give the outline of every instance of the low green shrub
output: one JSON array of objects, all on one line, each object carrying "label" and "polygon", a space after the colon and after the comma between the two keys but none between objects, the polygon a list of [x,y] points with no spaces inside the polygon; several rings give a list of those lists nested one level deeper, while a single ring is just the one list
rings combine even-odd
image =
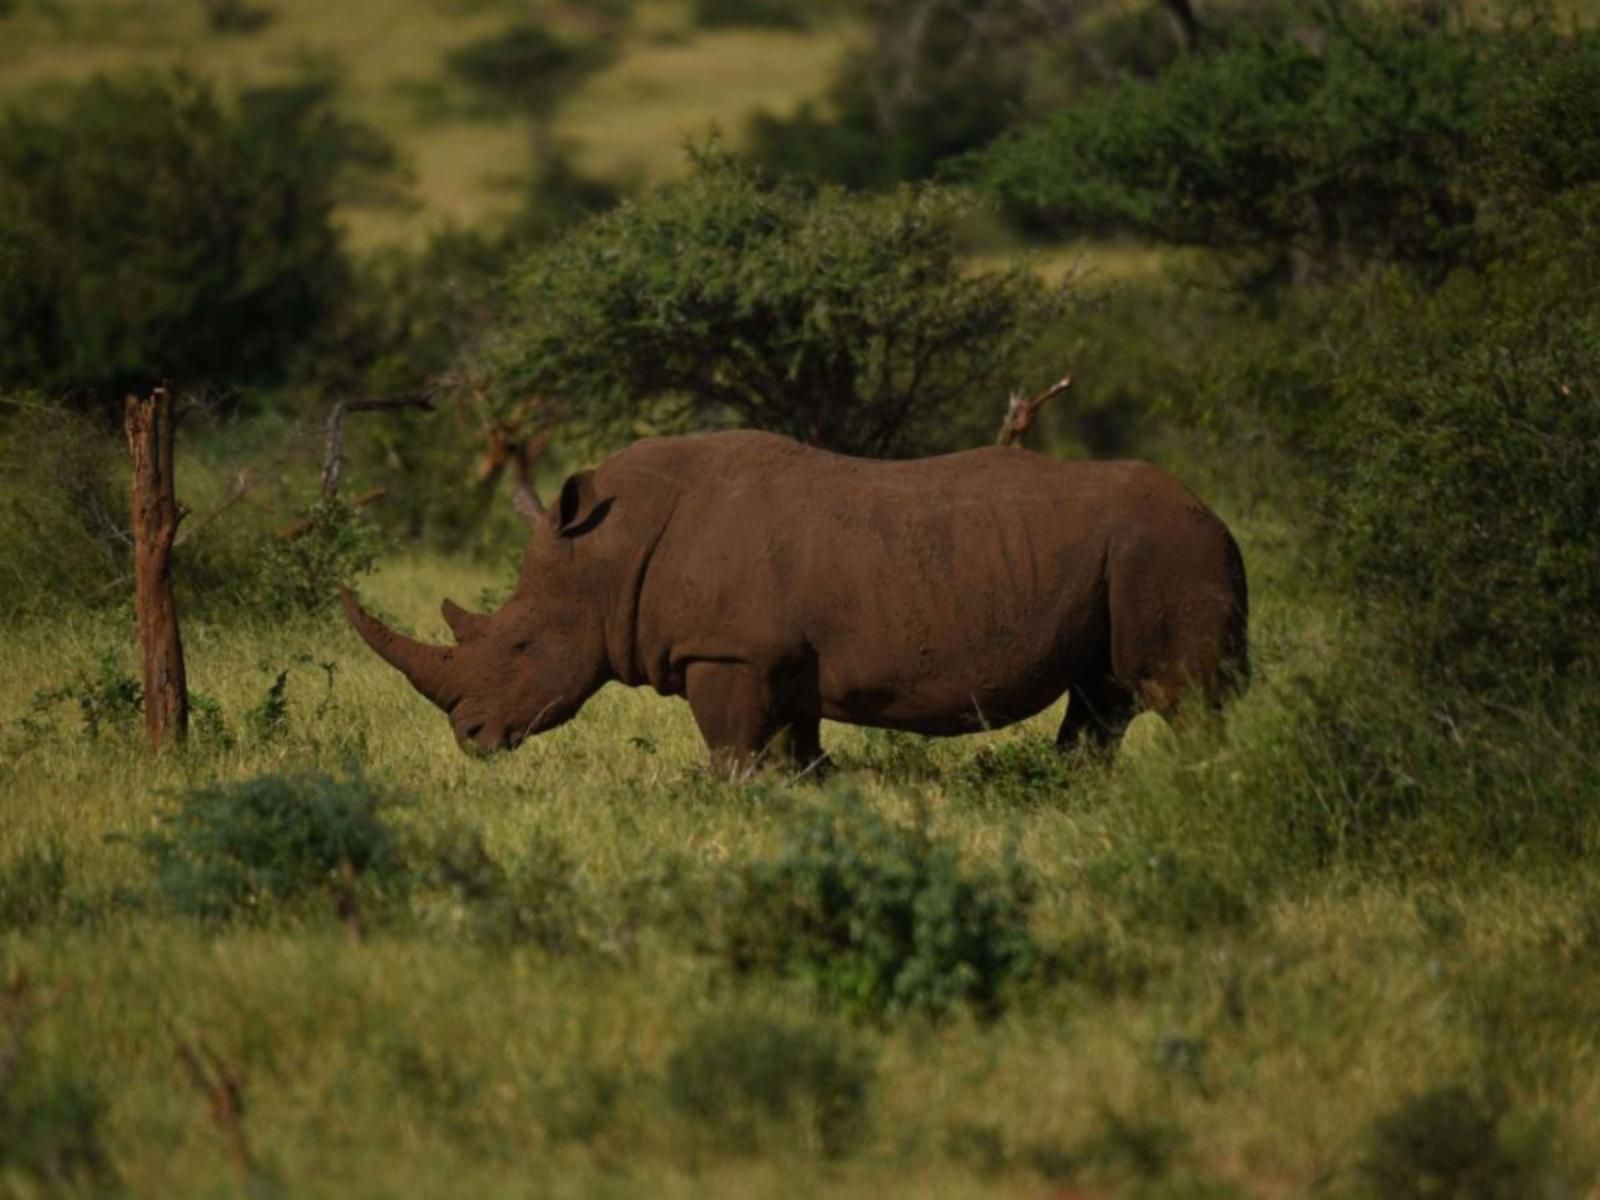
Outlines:
[{"label": "low green shrub", "polygon": [[100,654],[93,671],[79,670],[77,678],[55,689],[38,692],[32,697],[30,706],[34,714],[44,714],[61,702],[70,702],[78,711],[84,734],[93,741],[106,730],[127,731],[141,717],[143,700],[143,686],[123,665],[124,654],[108,648]]},{"label": "low green shrub", "polygon": [[176,807],[162,814],[160,830],[142,837],[137,843],[153,867],[160,897],[178,913],[223,919],[267,914],[282,904],[318,897],[342,909],[361,899],[381,899],[405,892],[411,880],[401,837],[387,820],[388,812],[406,801],[358,774],[341,779],[319,774],[273,775],[188,789],[180,795]]},{"label": "low green shrub", "polygon": [[49,918],[61,910],[65,897],[67,874],[65,853],[59,842],[52,840],[43,847],[31,846],[0,869],[0,931],[27,929]]},{"label": "low green shrub", "polygon": [[119,1195],[122,1185],[106,1145],[107,1104],[99,1089],[90,1081],[23,1053],[19,1071],[0,1083],[0,1178],[9,1185],[26,1179],[38,1192],[27,1187],[14,1194],[69,1195]]},{"label": "low green shrub", "polygon": [[267,543],[253,565],[256,581],[251,599],[255,609],[271,618],[326,611],[337,602],[337,585],[350,583],[373,569],[382,543],[376,526],[358,509],[337,497],[320,499],[310,510],[304,530],[293,537],[275,537]]},{"label": "low green shrub", "polygon": [[720,1148],[751,1154],[791,1143],[796,1133],[811,1152],[832,1159],[848,1153],[865,1135],[874,1069],[858,1047],[850,1046],[828,1027],[794,1024],[757,1016],[722,1016],[698,1023],[667,1061],[665,1083],[667,1099],[676,1110],[706,1129]]},{"label": "low green shrub", "polygon": [[1016,737],[983,746],[960,764],[951,781],[953,789],[980,802],[1012,805],[1058,803],[1068,793],[1074,774],[1085,767],[1081,760],[1062,754],[1051,740],[1041,737]]},{"label": "low green shrub", "polygon": [[1415,1094],[1374,1120],[1368,1129],[1359,1171],[1374,1197],[1384,1200],[1434,1200],[1443,1196],[1465,1200],[1506,1200],[1550,1193],[1546,1186],[1557,1177],[1552,1130],[1546,1121],[1519,1127],[1496,1106],[1460,1084],[1446,1084]]},{"label": "low green shrub", "polygon": [[717,950],[737,972],[772,971],[808,979],[830,1004],[852,1013],[895,1015],[917,1013],[935,1016],[965,1002],[982,1014],[994,1014],[1003,1006],[1007,987],[1030,974],[1039,956],[1029,925],[1033,885],[1015,857],[999,870],[966,870],[956,847],[933,836],[924,820],[907,827],[889,822],[848,793],[800,817],[778,856],[748,864],[733,873],[721,918]]}]

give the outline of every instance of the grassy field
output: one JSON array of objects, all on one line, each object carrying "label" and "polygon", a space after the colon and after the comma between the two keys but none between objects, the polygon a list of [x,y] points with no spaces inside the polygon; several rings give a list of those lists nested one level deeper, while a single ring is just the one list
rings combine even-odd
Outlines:
[{"label": "grassy field", "polygon": [[[462,115],[459,95],[454,110],[425,102],[440,92],[445,55],[455,48],[504,28],[519,15],[549,10],[557,25],[583,30],[559,5],[465,0],[352,0],[332,6],[308,0],[272,0],[260,6],[271,18],[259,31],[235,34],[211,33],[195,0],[24,0],[10,16],[0,16],[0,101],[52,90],[99,73],[183,65],[240,88],[291,78],[307,69],[333,71],[342,83],[345,110],[383,132],[398,146],[414,178],[415,210],[358,209],[345,215],[357,245],[416,240],[443,221],[468,225],[514,208],[529,168],[529,138],[524,124],[507,116]],[[613,66],[589,80],[559,116],[555,133],[572,144],[585,169],[638,184],[658,182],[684,169],[683,143],[716,127],[735,140],[754,111],[785,112],[822,91],[851,34],[841,27],[805,32],[693,29],[686,3],[643,3]]]},{"label": "grassy field", "polygon": [[[138,730],[109,716],[92,739],[69,703],[26,721],[25,696],[95,672],[103,654],[131,668],[124,621],[84,617],[5,630],[0,673],[10,684],[0,737],[0,984],[26,977],[39,1009],[24,1029],[14,996],[0,1013],[40,1104],[39,1138],[95,1148],[112,1178],[134,1195],[542,1195],[1591,1196],[1600,1159],[1600,1076],[1591,997],[1600,977],[1600,877],[1535,855],[1437,870],[1336,854],[1321,868],[1290,857],[1295,803],[1337,799],[1289,753],[1300,692],[1359,636],[1356,623],[1301,582],[1293,533],[1258,511],[1232,514],[1251,566],[1258,684],[1232,712],[1225,741],[1178,740],[1154,717],[1141,718],[1115,763],[1057,763],[1047,745],[1059,712],[993,735],[937,743],[830,727],[824,736],[841,769],[826,785],[768,777],[737,784],[710,778],[684,705],[608,689],[573,723],[509,756],[480,761],[457,752],[444,721],[338,623],[187,629],[191,687],[213,700],[231,741],[202,726],[189,753],[150,760]],[[776,856],[843,795],[896,823],[920,821],[972,871],[999,867],[1013,847],[1035,890],[1029,932],[1053,966],[1007,984],[1000,1013],[853,1017],[800,977],[736,971],[719,938],[739,872]],[[419,863],[472,840],[522,888],[523,918],[505,925],[491,893],[434,881],[386,898],[325,881],[304,895],[211,922],[178,913],[139,844],[198,786],[351,765],[408,799],[391,820]],[[443,637],[436,601],[504,583],[494,572],[442,558],[390,559],[362,593],[423,635]],[[242,1086],[243,1118],[219,1123],[179,1058],[179,1046],[205,1047]],[[0,1190],[34,1195],[23,1140],[0,1135]],[[263,718],[270,684],[287,667],[283,704]]]}]

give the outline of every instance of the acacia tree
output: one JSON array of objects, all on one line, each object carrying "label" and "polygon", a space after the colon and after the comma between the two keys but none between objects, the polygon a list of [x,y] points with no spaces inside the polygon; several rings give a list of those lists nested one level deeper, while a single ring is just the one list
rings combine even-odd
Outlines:
[{"label": "acacia tree", "polygon": [[689,179],[593,220],[572,237],[538,250],[513,273],[509,320],[499,333],[493,376],[507,397],[557,396],[585,432],[609,435],[738,424],[774,430],[833,450],[891,456],[975,443],[992,420],[994,402],[1014,381],[1018,355],[1060,307],[1060,297],[1023,270],[971,271],[963,261],[958,230],[966,202],[940,190],[908,187],[875,199],[767,183],[718,154],[707,153]]},{"label": "acacia tree", "polygon": [[1156,80],[1128,82],[1006,137],[977,159],[977,173],[1013,213],[1035,227],[1065,233],[1119,229],[1161,241],[1257,255],[1278,270],[1262,278],[1333,274],[1376,261],[1401,264],[1435,280],[1495,248],[1488,234],[1514,236],[1522,214],[1543,195],[1594,185],[1600,173],[1600,36],[1589,30],[1570,36],[1546,23],[1523,29],[1443,28],[1407,15],[1349,13],[1309,38],[1286,35],[1251,39],[1182,61]]}]

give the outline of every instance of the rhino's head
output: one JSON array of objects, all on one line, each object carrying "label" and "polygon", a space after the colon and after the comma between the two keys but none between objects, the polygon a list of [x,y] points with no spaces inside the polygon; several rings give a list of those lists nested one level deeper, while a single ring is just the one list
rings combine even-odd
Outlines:
[{"label": "rhino's head", "polygon": [[393,631],[366,612],[347,588],[340,591],[351,625],[376,652],[405,675],[417,691],[445,712],[463,749],[492,750],[513,749],[527,738],[567,722],[609,676],[601,602],[593,573],[575,563],[571,542],[603,518],[607,502],[596,499],[591,471],[568,479],[558,504],[536,521],[514,596],[492,615],[470,613],[446,598],[441,609],[457,643],[449,648],[425,644]]}]

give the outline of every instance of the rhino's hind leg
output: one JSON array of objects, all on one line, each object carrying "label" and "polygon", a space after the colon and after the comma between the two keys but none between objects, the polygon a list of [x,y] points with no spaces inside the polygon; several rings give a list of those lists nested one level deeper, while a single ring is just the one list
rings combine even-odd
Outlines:
[{"label": "rhino's hind leg", "polygon": [[776,686],[771,674],[744,663],[702,661],[691,664],[686,671],[685,690],[695,721],[715,762],[738,771],[755,765],[770,756],[801,770],[815,765],[822,756],[820,741],[820,718],[815,715],[816,705],[806,705],[791,686]]},{"label": "rhino's hind leg", "polygon": [[1069,751],[1084,743],[1085,739],[1095,748],[1108,748],[1120,738],[1138,710],[1137,700],[1133,695],[1110,678],[1103,677],[1074,684],[1070,689],[1068,707],[1056,740],[1058,750]]}]

